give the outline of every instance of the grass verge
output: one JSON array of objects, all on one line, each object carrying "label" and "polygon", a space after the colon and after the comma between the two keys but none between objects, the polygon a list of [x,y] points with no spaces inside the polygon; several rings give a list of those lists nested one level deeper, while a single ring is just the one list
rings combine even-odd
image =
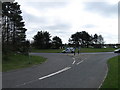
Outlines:
[{"label": "grass verge", "polygon": [[63,49],[32,49],[31,52],[42,53],[61,53]]},{"label": "grass verge", "polygon": [[[82,53],[89,53],[92,52],[90,53],[95,52],[112,52],[116,49],[112,48],[81,48],[80,51]],[[31,52],[40,53],[60,53],[63,52],[61,51],[65,49],[33,49],[32,48]],[[78,50],[76,48],[76,54]]]},{"label": "grass verge", "polygon": [[119,82],[118,78],[120,75],[120,73],[118,71],[118,61],[120,58],[120,56],[115,56],[117,57],[114,57],[109,60],[108,61],[108,74],[103,84],[102,85],[101,89],[100,90],[107,88],[119,88],[117,87],[120,86],[119,84],[118,86],[118,81]]},{"label": "grass verge", "polygon": [[29,56],[31,57],[27,56],[18,54],[14,55],[16,54],[11,54],[13,55],[9,55],[9,57],[7,57],[3,60],[2,65],[2,70],[3,72],[7,71],[12,70],[23,68],[32,66],[33,65],[40,64],[45,61],[46,61],[46,58],[45,58],[38,56]]},{"label": "grass verge", "polygon": [[112,52],[116,49],[112,48],[81,48],[80,52],[84,52],[82,53],[86,52],[84,53],[94,52],[92,53],[97,52]]}]

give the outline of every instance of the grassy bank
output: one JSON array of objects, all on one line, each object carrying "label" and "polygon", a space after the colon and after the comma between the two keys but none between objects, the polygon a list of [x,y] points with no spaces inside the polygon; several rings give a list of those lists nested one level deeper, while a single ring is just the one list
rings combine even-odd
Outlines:
[{"label": "grassy bank", "polygon": [[23,68],[32,66],[33,65],[40,64],[46,60],[47,59],[39,56],[32,56],[28,57],[30,56],[21,55],[17,54],[17,55],[12,54],[12,55],[7,56],[9,57],[3,58],[4,59],[2,63],[2,70],[3,72],[7,71],[12,70]]},{"label": "grassy bank", "polygon": [[[111,52],[115,50],[114,48],[105,48],[107,49],[103,48],[81,48],[80,51],[82,53],[96,52]],[[33,49],[32,48],[31,52],[42,53],[60,53],[63,52],[61,51],[65,49]],[[76,51],[77,53],[77,48]]]},{"label": "grassy bank", "polygon": [[109,60],[108,61],[108,74],[103,84],[102,85],[101,89],[110,88],[119,88],[117,87],[120,86],[119,84],[118,86],[118,84],[119,80],[118,77],[120,77],[120,71],[118,74],[118,61],[120,58],[120,56],[115,56],[117,57],[114,57]]}]

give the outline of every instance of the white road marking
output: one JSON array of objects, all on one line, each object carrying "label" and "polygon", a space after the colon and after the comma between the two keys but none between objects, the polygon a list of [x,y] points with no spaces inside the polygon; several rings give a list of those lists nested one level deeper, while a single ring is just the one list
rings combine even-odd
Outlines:
[{"label": "white road marking", "polygon": [[16,85],[16,87],[22,86],[36,81],[39,80],[41,80],[52,76],[60,73],[70,69],[72,67],[67,67],[63,69],[56,72],[42,77],[35,80],[34,80],[27,82],[26,82],[22,84]]},{"label": "white road marking", "polygon": [[78,65],[83,62],[83,60],[79,62],[76,64]]},{"label": "white road marking", "polygon": [[76,59],[74,58],[73,58],[74,60]]},{"label": "white road marking", "polygon": [[27,82],[26,82],[22,84],[16,85],[16,87],[23,86],[30,83],[37,81],[38,79],[34,80],[31,81]]},{"label": "white road marking", "polygon": [[63,69],[51,74],[44,76],[40,78],[37,79],[41,80],[47,78],[60,73],[70,69],[72,67],[67,67]]},{"label": "white road marking", "polygon": [[74,60],[72,64],[75,64],[76,60],[75,62],[75,58],[73,58]]},{"label": "white road marking", "polygon": [[75,64],[76,61],[74,60],[72,64]]},{"label": "white road marking", "polygon": [[[98,89],[101,88],[101,87],[106,78],[108,73],[108,66],[107,66],[107,70],[105,75],[102,81],[102,83],[100,84],[100,86],[98,87]],[[107,64],[106,64],[107,65]]]}]

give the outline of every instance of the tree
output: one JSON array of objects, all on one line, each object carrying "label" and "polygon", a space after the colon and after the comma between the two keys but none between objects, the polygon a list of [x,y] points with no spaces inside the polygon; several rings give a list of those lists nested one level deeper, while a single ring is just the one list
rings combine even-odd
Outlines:
[{"label": "tree", "polygon": [[99,35],[95,34],[93,38],[94,47],[97,48],[101,48],[104,43],[104,39],[103,39],[102,35]]},{"label": "tree", "polygon": [[74,34],[72,34],[70,40],[69,38],[69,42],[70,42],[76,46],[76,47],[80,45],[81,43],[81,32],[77,32]]},{"label": "tree", "polygon": [[46,32],[42,31],[38,32],[40,31],[38,31],[36,35],[33,37],[34,41],[33,45],[34,45],[35,48],[41,49],[45,49],[50,48],[50,43],[51,45],[50,41],[51,41],[50,37],[51,37],[49,33],[50,32],[44,31]]},{"label": "tree", "polygon": [[100,36],[99,34],[98,39],[98,43],[100,44],[104,44],[104,40],[101,34]]},{"label": "tree", "polygon": [[25,39],[26,37],[25,33],[27,29],[24,28],[25,25],[24,24],[23,19],[21,15],[21,13],[22,13],[20,9],[20,5],[16,2],[15,3],[9,2],[6,2],[2,3],[2,43],[3,53],[8,53],[8,51],[10,51],[17,52],[21,50],[23,43],[27,42],[26,41]]},{"label": "tree", "polygon": [[74,45],[76,47],[80,46],[83,47],[89,47],[89,45],[91,45],[95,47],[99,47],[99,49],[102,45],[103,43],[104,45],[104,40],[102,36],[103,35],[99,35],[95,34],[94,36],[90,35],[89,34],[89,33],[85,31],[80,31],[82,32],[77,32],[74,34],[72,34],[68,41],[69,41],[69,45]]},{"label": "tree", "polygon": [[53,36],[52,42],[53,48],[58,49],[62,46],[62,41],[59,37],[55,36],[54,38]]},{"label": "tree", "polygon": [[83,46],[87,46],[88,47],[91,41],[91,37],[86,31],[82,31],[81,34],[82,38],[81,36],[82,44]]},{"label": "tree", "polygon": [[74,34],[72,34],[70,40],[69,38],[69,42],[73,43],[77,48],[79,45],[83,46],[87,46],[88,48],[88,44],[89,45],[91,41],[91,36],[85,31],[81,31],[83,32],[77,32]]},{"label": "tree", "polygon": [[96,33],[93,38],[94,43],[97,44],[98,44],[98,35]]},{"label": "tree", "polygon": [[103,35],[99,35],[95,34],[93,38],[94,44],[104,44],[104,40],[102,36]]},{"label": "tree", "polygon": [[22,45],[20,49],[20,53],[21,52],[23,53],[21,54],[28,55],[30,51],[30,42],[27,40],[20,45]]}]

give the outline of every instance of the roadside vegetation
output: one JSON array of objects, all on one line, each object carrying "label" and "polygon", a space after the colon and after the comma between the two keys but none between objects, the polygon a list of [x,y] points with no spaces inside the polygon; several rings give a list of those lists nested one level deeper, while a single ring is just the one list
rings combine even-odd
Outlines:
[{"label": "roadside vegetation", "polygon": [[31,52],[42,53],[61,53],[63,49],[31,49]]},{"label": "roadside vegetation", "polygon": [[85,53],[90,52],[112,52],[116,49],[114,48],[81,48],[80,52],[84,52],[82,53],[87,52]]},{"label": "roadside vegetation", "polygon": [[2,71],[5,72],[6,71],[18,69],[28,67],[39,64],[44,63],[42,62],[46,61],[46,58],[45,58],[38,56],[29,56],[17,54],[12,54],[7,57],[6,56],[4,57],[3,55],[2,67]]},{"label": "roadside vegetation", "polygon": [[118,72],[118,61],[120,58],[120,56],[115,56],[117,57],[114,57],[109,60],[108,61],[108,74],[103,84],[102,85],[101,89],[110,88],[118,88],[119,85],[120,87],[120,83],[118,82],[120,82],[118,78],[119,76],[120,78],[120,72]]},{"label": "roadside vegetation", "polygon": [[[90,53],[95,52],[112,52],[116,49],[112,48],[81,48],[80,51],[82,53],[87,53],[92,52]],[[63,52],[61,51],[65,49],[32,49],[31,48],[31,52],[42,53],[60,53]],[[77,50],[76,48],[76,52],[77,54]]]}]

